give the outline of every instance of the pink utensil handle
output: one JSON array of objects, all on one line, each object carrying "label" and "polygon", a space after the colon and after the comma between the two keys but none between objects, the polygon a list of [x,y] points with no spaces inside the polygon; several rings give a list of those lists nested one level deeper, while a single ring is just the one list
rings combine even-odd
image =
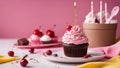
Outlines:
[{"label": "pink utensil handle", "polygon": [[107,19],[106,24],[109,24],[113,17],[117,15],[119,11],[120,7],[119,9],[119,6],[116,6],[112,9],[111,16]]}]

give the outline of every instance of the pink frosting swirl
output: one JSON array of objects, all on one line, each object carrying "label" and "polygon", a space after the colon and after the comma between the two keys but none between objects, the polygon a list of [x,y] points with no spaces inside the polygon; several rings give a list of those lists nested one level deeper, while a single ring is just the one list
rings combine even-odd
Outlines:
[{"label": "pink frosting swirl", "polygon": [[30,37],[29,39],[28,37],[28,39],[31,45],[32,44],[40,44],[40,39],[39,41],[40,37],[34,34],[33,33]]},{"label": "pink frosting swirl", "polygon": [[63,35],[62,40],[63,43],[72,44],[77,44],[75,45],[79,44],[88,43],[88,39],[87,38],[82,30],[79,25],[76,25],[72,27],[70,31],[65,31],[67,32]]}]

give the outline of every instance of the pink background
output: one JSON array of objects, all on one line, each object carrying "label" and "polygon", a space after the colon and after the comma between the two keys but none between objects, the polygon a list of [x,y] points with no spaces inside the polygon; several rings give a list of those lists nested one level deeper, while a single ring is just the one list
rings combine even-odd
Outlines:
[{"label": "pink background", "polygon": [[[46,30],[48,29],[52,29],[54,24],[56,24],[57,25],[55,29],[54,28],[56,35],[58,35],[60,37],[62,36],[66,29],[66,25],[69,24],[73,24],[73,2],[74,0],[0,0],[0,38],[14,38],[29,37],[32,33],[35,28],[38,28],[38,26],[42,26],[42,28],[41,30],[45,33]],[[90,11],[90,1],[92,0],[76,0],[77,1],[77,5],[78,23],[76,23],[82,26],[82,24],[84,20],[85,15]],[[108,3],[109,13],[111,10],[114,6],[119,5],[120,7],[120,0],[103,0],[103,3],[107,2]],[[99,11],[99,0],[93,0],[94,2],[94,9],[95,11]],[[118,36],[120,36],[120,23],[119,24],[118,22],[117,35]],[[120,18],[120,12],[115,18],[120,22],[120,21],[119,16]]]}]

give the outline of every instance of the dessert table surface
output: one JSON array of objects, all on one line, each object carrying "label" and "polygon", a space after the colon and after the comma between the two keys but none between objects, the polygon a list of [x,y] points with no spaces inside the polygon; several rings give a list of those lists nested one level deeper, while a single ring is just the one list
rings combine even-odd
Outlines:
[{"label": "dessert table surface", "polygon": [[[45,50],[45,48],[43,49],[35,49],[35,54],[30,54],[28,51],[28,49],[22,49],[16,48],[14,47],[13,49],[13,44],[15,44],[17,40],[18,39],[0,39],[0,55],[4,55],[7,56],[8,54],[8,50],[9,52],[12,48],[15,53],[15,56],[20,57],[20,58],[27,54],[29,54],[27,58],[28,60],[29,58],[28,62],[29,60],[29,65],[28,63],[27,67],[24,68],[38,68],[42,67],[43,68],[49,68],[47,67],[52,68],[72,68],[77,64],[70,64],[62,63],[52,62],[47,60],[43,58],[41,53],[43,53],[41,52]],[[15,61],[14,61],[6,63],[0,64],[0,68],[23,68],[23,67],[20,66],[19,61],[19,60]],[[48,47],[46,50],[49,49]],[[58,49],[60,48],[59,46]]]}]

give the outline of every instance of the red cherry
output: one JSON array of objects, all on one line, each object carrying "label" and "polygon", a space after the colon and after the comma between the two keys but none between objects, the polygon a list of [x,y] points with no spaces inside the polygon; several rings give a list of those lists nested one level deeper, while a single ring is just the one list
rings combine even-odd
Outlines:
[{"label": "red cherry", "polygon": [[14,56],[14,52],[13,51],[9,51],[8,54],[9,56],[13,57]]},{"label": "red cherry", "polygon": [[69,25],[65,28],[69,31],[70,31],[72,27],[73,26]]},{"label": "red cherry", "polygon": [[46,33],[48,36],[52,37],[56,36],[55,35],[54,31],[50,30],[47,30]]},{"label": "red cherry", "polygon": [[30,49],[29,50],[30,53],[34,53],[34,48],[32,48]]},{"label": "red cherry", "polygon": [[33,34],[38,35],[36,36],[42,37],[43,35],[44,34],[40,31],[38,30],[40,29],[35,29],[33,32]]},{"label": "red cherry", "polygon": [[52,32],[51,31],[50,29],[46,31],[46,34],[48,34],[48,32]]},{"label": "red cherry", "polygon": [[112,57],[104,56],[104,58],[109,59]]},{"label": "red cherry", "polygon": [[25,59],[23,59],[20,61],[20,65],[23,67],[25,67],[28,63],[29,62]]},{"label": "red cherry", "polygon": [[59,55],[57,54],[53,54],[54,57],[57,57]]},{"label": "red cherry", "polygon": [[27,56],[26,54],[20,61],[20,65],[23,67],[25,67],[28,63],[29,62],[25,59]]},{"label": "red cherry", "polygon": [[92,56],[89,54],[86,55],[82,57],[84,58],[88,58]]},{"label": "red cherry", "polygon": [[47,50],[46,53],[47,55],[51,55],[52,53],[52,51],[51,50]]}]

